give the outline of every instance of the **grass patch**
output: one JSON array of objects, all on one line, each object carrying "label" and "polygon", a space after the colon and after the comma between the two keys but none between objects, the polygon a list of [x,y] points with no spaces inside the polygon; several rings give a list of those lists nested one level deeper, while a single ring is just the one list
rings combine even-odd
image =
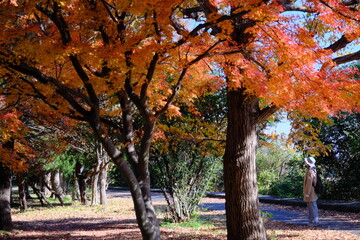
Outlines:
[{"label": "grass patch", "polygon": [[[63,196],[62,199],[65,205],[66,204],[71,204],[72,202],[72,201],[71,197]],[[51,203],[55,204],[59,203],[59,200],[56,198],[50,197],[52,198],[47,198],[47,200]]]},{"label": "grass patch", "polygon": [[9,236],[10,234],[10,233],[6,231],[0,230],[0,236]]},{"label": "grass patch", "polygon": [[161,227],[165,227],[174,229],[175,228],[181,227],[188,228],[210,228],[215,226],[211,223],[207,221],[200,218],[192,218],[187,221],[179,223],[175,223],[172,219],[164,219],[162,223],[161,221]]}]

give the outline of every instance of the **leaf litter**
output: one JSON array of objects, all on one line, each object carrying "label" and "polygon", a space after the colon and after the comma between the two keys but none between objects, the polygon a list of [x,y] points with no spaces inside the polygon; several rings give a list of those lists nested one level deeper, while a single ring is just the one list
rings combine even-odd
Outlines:
[{"label": "leaf litter", "polygon": [[[0,232],[0,239],[9,240],[69,240],[93,240],[97,239],[110,240],[130,239],[135,240],[142,240],[140,231],[137,226],[131,198],[113,197],[109,199],[109,204],[105,206],[83,206],[76,202],[72,205],[63,207],[59,206],[52,208],[33,206],[27,211],[21,212],[17,209],[12,209],[12,216],[15,227],[15,230],[11,232]],[[167,240],[219,240],[226,239],[226,227],[224,211],[217,211],[206,209],[199,209],[199,218],[208,223],[197,227],[185,226],[179,224],[165,225],[161,225],[161,238]],[[360,240],[360,236],[348,232],[324,229],[313,227],[295,225],[267,219],[265,222],[268,237],[273,240],[288,240],[292,239],[307,240]],[[320,215],[325,216],[340,215],[350,221],[359,221],[360,218],[358,214],[348,213],[341,213],[334,211],[321,210]],[[166,215],[166,202],[154,202],[154,203],[160,222],[164,222]],[[290,211],[306,211],[304,208],[266,204],[275,209],[283,208]],[[203,202],[212,203],[224,203],[224,199],[206,198]]]}]

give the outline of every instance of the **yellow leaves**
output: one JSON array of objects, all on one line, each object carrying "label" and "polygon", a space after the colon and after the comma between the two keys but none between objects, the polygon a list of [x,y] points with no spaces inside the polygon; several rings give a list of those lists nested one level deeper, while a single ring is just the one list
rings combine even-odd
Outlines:
[{"label": "yellow leaves", "polygon": [[[292,130],[290,134],[290,138],[297,142],[302,144],[296,144],[297,150],[304,152],[308,154],[317,156],[321,154],[326,154],[331,148],[331,146],[325,144],[321,141],[319,137],[321,125],[317,127],[306,120],[310,116],[306,116],[293,112],[292,115]],[[304,120],[305,117],[305,122]]]}]

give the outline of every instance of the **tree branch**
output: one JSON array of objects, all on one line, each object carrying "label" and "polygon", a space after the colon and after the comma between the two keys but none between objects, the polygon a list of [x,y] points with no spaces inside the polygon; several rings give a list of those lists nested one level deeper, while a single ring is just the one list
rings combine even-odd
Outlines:
[{"label": "tree branch", "polygon": [[138,163],[138,155],[135,148],[134,139],[133,137],[134,133],[133,124],[132,109],[132,105],[128,98],[126,91],[122,90],[117,93],[121,106],[122,110],[123,129],[123,137],[122,141],[125,145],[126,152],[129,157],[129,162],[135,167]]},{"label": "tree branch", "polygon": [[58,29],[61,35],[61,38],[64,45],[67,45],[70,41],[71,43],[71,37],[67,24],[64,19],[61,13],[61,9],[57,2],[53,0],[53,7],[52,11],[47,9],[42,3],[36,4],[36,8],[41,12],[48,17],[54,22]]},{"label": "tree branch", "polygon": [[[297,11],[304,12],[313,13],[316,12],[312,9],[308,7],[304,6],[294,5],[295,1],[289,0],[280,0],[282,1],[277,1],[284,9],[284,11]],[[270,2],[272,2],[271,0]]]},{"label": "tree branch", "polygon": [[53,84],[57,87],[56,92],[66,100],[75,110],[81,114],[81,115],[86,116],[88,115],[88,111],[83,108],[71,95],[72,94],[80,98],[89,104],[89,99],[86,97],[62,84],[55,79],[51,77],[47,76],[34,67],[30,67],[26,65],[22,64],[23,65],[17,65],[7,64],[7,67],[23,74],[34,77],[35,78],[40,82],[46,85],[47,84]]},{"label": "tree branch", "polygon": [[220,43],[224,41],[222,40],[220,40],[207,49],[204,53],[200,55],[187,64],[187,67],[184,68],[181,73],[175,86],[173,91],[171,95],[168,99],[165,105],[158,111],[153,115],[156,117],[157,117],[164,113],[168,109],[175,99],[179,92],[181,88],[181,86],[183,79],[184,78],[189,67],[194,64],[198,62],[208,56],[211,50],[212,50]]},{"label": "tree branch", "polygon": [[345,47],[350,43],[352,42],[350,41],[346,38],[347,37],[343,35],[342,37],[335,42],[329,46],[324,49],[329,50],[333,50],[331,51],[335,52]]},{"label": "tree branch", "polygon": [[88,75],[87,74],[82,67],[76,55],[70,55],[69,57],[78,75],[84,84],[90,98],[90,103],[92,108],[98,108],[99,102],[99,100],[92,85],[90,84]]},{"label": "tree branch", "polygon": [[148,87],[149,84],[153,77],[155,71],[156,65],[159,59],[159,57],[158,53],[155,53],[150,63],[147,73],[145,82],[142,86],[141,89],[140,98],[142,105],[144,105],[146,100],[146,95]]},{"label": "tree branch", "polygon": [[332,59],[337,65],[343,64],[348,62],[356,60],[360,60],[360,51],[357,51],[357,52],[350,54],[349,54],[339,57]]},{"label": "tree branch", "polygon": [[280,109],[278,107],[274,105],[269,105],[271,106],[268,106],[260,110],[257,115],[256,120],[257,123],[260,123],[268,118],[277,111]]}]

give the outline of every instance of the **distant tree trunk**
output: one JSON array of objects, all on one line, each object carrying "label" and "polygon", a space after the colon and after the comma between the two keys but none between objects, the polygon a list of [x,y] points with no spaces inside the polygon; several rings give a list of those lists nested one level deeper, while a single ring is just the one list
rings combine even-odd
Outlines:
[{"label": "distant tree trunk", "polygon": [[108,167],[108,163],[106,163],[105,166],[103,166],[100,172],[100,204],[103,205],[107,205],[107,196],[106,192],[107,188],[107,181]]},{"label": "distant tree trunk", "polygon": [[109,160],[109,157],[107,153],[101,143],[100,143],[97,148],[96,152],[97,158],[97,164],[96,168],[97,178],[98,182],[100,179],[99,185],[95,186],[99,186],[100,200],[100,204],[102,205],[106,205],[107,203],[106,191],[107,185],[107,172]]},{"label": "distant tree trunk", "polygon": [[228,103],[228,124],[226,144],[226,148],[224,158],[224,181],[226,197],[226,218],[228,235],[227,240],[266,240],[266,234],[261,215],[259,206],[257,182],[255,161],[256,151],[258,141],[257,136],[257,130],[256,113],[258,110],[256,107],[258,102],[250,97],[245,95],[242,89],[236,90],[229,90],[227,98]]},{"label": "distant tree trunk", "polygon": [[78,180],[75,172],[73,175],[73,183],[74,181],[72,192],[72,199],[73,201],[78,200],[80,199],[80,195],[79,186]]},{"label": "distant tree trunk", "polygon": [[51,186],[51,172],[47,172],[42,175],[43,174],[39,174],[38,182],[40,187],[40,190],[45,197],[49,197],[51,195],[51,191],[45,186]]},{"label": "distant tree trunk", "polygon": [[99,186],[98,188],[99,182],[99,174],[101,162],[99,161],[101,160],[98,156],[97,158],[97,162],[94,170],[94,174],[91,177],[92,196],[91,201],[91,205],[95,205],[99,204]]},{"label": "distant tree trunk", "polygon": [[32,188],[34,192],[37,196],[41,203],[41,206],[45,206],[44,202],[48,205],[52,207],[52,205],[46,198],[46,197],[40,189],[40,188],[37,187],[35,182],[29,182],[29,184]]},{"label": "distant tree trunk", "polygon": [[9,168],[3,166],[1,162],[0,163],[0,230],[2,230],[9,231],[13,229],[13,225],[11,215],[11,207],[10,203],[12,183],[11,184],[11,179],[12,175],[10,169],[7,169]]},{"label": "distant tree trunk", "polygon": [[27,210],[27,203],[26,196],[25,185],[25,181],[23,173],[17,173],[17,182],[18,186],[19,198],[20,209],[23,210]]},{"label": "distant tree trunk", "polygon": [[25,182],[25,189],[26,199],[32,199],[32,196],[30,195],[29,186],[28,182]]},{"label": "distant tree trunk", "polygon": [[80,194],[80,198],[81,202],[83,205],[88,205],[89,203],[86,194],[86,176],[83,175],[83,165],[79,162],[77,162],[75,168],[75,172],[78,182]]},{"label": "distant tree trunk", "polygon": [[63,198],[62,200],[63,194],[63,190],[61,186],[61,178],[60,171],[61,170],[57,169],[53,171],[52,170],[51,177],[51,189],[54,191],[52,192],[59,201],[61,205],[64,205]]}]

